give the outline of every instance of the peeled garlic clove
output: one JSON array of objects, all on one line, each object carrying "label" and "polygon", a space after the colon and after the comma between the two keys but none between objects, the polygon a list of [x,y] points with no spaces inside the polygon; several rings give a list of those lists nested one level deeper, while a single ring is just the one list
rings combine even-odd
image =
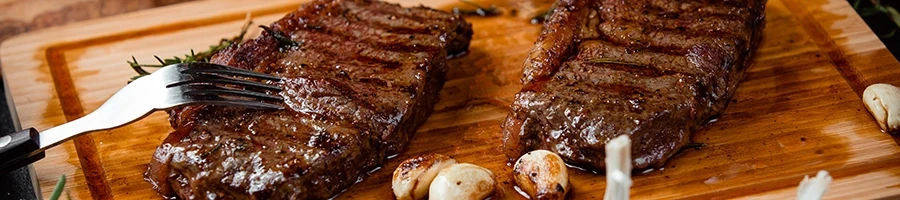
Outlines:
[{"label": "peeled garlic clove", "polygon": [[533,199],[549,200],[552,199],[564,199],[569,188],[568,181],[567,167],[562,159],[555,153],[545,150],[536,150],[525,154],[519,158],[514,167],[514,177],[517,185]]},{"label": "peeled garlic clove", "polygon": [[874,117],[881,128],[884,132],[892,133],[900,131],[900,88],[889,84],[878,83],[880,84],[874,84],[867,87],[863,94],[863,102]]},{"label": "peeled garlic clove", "polygon": [[472,164],[465,163],[461,164],[454,164],[442,170],[435,178],[430,187],[428,200],[461,200],[465,199],[476,200],[482,200],[489,196],[495,190],[495,183],[492,172],[485,168]]},{"label": "peeled garlic clove", "polygon": [[817,176],[812,178],[805,176],[798,187],[798,191],[797,200],[820,200],[824,195],[833,179],[826,170],[820,170],[817,174]]},{"label": "peeled garlic clove", "polygon": [[434,179],[441,170],[449,166],[458,163],[449,156],[438,154],[430,154],[409,159],[401,163],[393,173],[392,184],[393,191],[397,199],[402,200],[414,200],[424,198],[428,193],[429,187]]}]

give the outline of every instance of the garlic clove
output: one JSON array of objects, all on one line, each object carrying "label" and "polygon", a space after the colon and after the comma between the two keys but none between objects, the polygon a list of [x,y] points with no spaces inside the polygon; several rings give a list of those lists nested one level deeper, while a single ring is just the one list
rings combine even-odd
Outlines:
[{"label": "garlic clove", "polygon": [[476,165],[465,163],[452,165],[442,170],[434,179],[429,190],[429,200],[462,200],[466,199],[475,200],[482,200],[489,196],[495,189],[495,182],[493,178],[493,173],[487,169]]},{"label": "garlic clove", "polygon": [[519,158],[514,167],[514,179],[519,188],[529,195],[531,199],[564,199],[569,188],[567,168],[561,157],[554,153],[546,150],[536,150],[525,154]]},{"label": "garlic clove", "polygon": [[874,84],[867,87],[863,94],[863,101],[867,108],[876,120],[881,129],[888,133],[892,133],[900,131],[900,88],[889,84],[880,83],[878,84]]},{"label": "garlic clove", "polygon": [[452,157],[439,154],[432,154],[415,157],[402,162],[394,172],[392,180],[392,189],[397,199],[402,200],[414,200],[424,198],[427,194],[432,181],[442,169],[457,163]]}]

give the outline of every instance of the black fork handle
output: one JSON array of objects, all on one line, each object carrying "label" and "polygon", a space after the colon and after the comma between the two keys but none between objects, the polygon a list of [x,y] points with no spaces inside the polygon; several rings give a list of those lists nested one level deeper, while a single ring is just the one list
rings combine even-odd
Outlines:
[{"label": "black fork handle", "polygon": [[32,163],[45,157],[44,151],[40,151],[40,146],[38,132],[35,128],[29,128],[4,136],[0,137],[0,175],[3,175]]}]

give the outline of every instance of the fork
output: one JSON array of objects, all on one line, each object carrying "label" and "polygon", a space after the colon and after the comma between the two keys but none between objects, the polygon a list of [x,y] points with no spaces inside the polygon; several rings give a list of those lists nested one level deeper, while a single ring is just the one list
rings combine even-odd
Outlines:
[{"label": "fork", "polygon": [[[280,96],[265,93],[264,91],[281,91],[279,86],[262,82],[277,83],[282,79],[276,76],[210,63],[183,63],[163,67],[151,74],[133,81],[117,92],[98,108],[94,111],[80,118],[46,130],[40,133],[33,127],[0,137],[0,175],[2,175],[43,158],[45,150],[82,134],[119,127],[138,120],[155,111],[186,105],[208,105],[235,106],[256,109],[283,109],[281,105],[267,102],[283,102]],[[252,81],[247,79],[255,79],[261,81]]]}]

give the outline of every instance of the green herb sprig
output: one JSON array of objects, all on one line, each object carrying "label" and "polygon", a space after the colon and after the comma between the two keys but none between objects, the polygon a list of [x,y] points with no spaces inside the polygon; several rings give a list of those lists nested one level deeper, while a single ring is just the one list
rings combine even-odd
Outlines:
[{"label": "green herb sprig", "polygon": [[49,199],[52,200],[58,200],[58,199],[65,187],[64,188],[66,181],[66,177],[65,175],[61,175],[60,179],[58,180],[56,185],[55,186],[54,190],[53,190]]},{"label": "green herb sprig", "polygon": [[196,52],[192,49],[190,54],[186,54],[183,58],[174,55],[172,58],[162,59],[158,56],[154,56],[160,64],[140,64],[133,55],[132,57],[132,61],[127,61],[133,70],[139,74],[131,78],[132,81],[136,79],[150,74],[150,72],[146,71],[143,67],[151,67],[158,68],[173,64],[201,62],[209,62],[211,57],[216,53],[223,50],[231,45],[242,42],[252,22],[249,19],[242,28],[240,34],[232,38],[224,38],[220,40],[218,44],[210,46],[208,50],[200,52]]}]

